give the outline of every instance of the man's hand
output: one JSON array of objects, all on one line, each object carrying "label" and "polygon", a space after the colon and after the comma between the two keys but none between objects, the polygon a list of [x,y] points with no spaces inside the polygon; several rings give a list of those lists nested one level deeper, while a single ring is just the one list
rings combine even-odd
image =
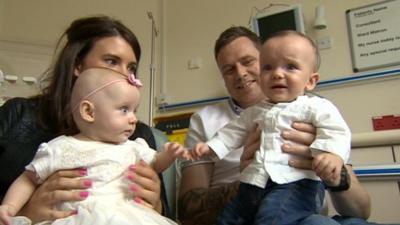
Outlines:
[{"label": "man's hand", "polygon": [[283,131],[281,135],[284,139],[293,142],[291,143],[284,143],[282,146],[282,151],[291,155],[293,155],[289,161],[289,165],[296,168],[301,169],[305,169],[312,170],[312,161],[313,159],[309,147],[314,140],[315,140],[316,128],[310,124],[298,122],[294,122],[292,125],[293,130],[287,130]]},{"label": "man's hand", "polygon": [[253,161],[255,153],[260,149],[260,145],[261,141],[260,142],[261,134],[261,130],[259,127],[255,127],[253,131],[254,132],[250,132],[245,142],[243,152],[240,159],[240,170],[241,172]]}]

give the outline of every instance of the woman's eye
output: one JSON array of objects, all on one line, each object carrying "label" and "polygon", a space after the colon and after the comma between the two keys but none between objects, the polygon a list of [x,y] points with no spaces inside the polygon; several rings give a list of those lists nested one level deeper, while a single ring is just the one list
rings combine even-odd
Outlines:
[{"label": "woman's eye", "polygon": [[132,74],[135,74],[136,77],[137,67],[136,65],[133,65],[128,67],[128,71]]},{"label": "woman's eye", "polygon": [[114,59],[105,59],[106,63],[110,65],[116,65],[117,63],[118,62]]}]

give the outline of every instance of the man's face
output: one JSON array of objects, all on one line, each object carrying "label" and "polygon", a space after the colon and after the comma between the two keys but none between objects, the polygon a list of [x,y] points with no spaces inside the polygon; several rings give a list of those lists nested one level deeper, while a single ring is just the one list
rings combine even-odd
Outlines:
[{"label": "man's face", "polygon": [[217,56],[217,63],[223,77],[227,90],[230,95],[242,108],[246,108],[265,98],[259,84],[259,75],[260,71],[259,62],[259,51],[247,37],[241,37],[236,39],[221,49]]}]

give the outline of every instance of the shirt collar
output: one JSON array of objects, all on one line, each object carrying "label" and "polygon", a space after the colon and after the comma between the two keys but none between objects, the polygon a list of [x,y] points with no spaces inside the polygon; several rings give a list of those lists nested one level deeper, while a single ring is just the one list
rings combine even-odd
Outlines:
[{"label": "shirt collar", "polygon": [[232,110],[236,115],[239,115],[245,110],[239,106],[235,101],[234,99],[230,98],[229,97],[229,101],[228,101],[230,106]]}]

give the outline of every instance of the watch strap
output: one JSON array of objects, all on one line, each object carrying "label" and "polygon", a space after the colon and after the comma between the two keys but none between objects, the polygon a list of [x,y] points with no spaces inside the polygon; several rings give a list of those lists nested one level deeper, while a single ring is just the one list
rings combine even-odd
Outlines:
[{"label": "watch strap", "polygon": [[341,169],[340,178],[340,182],[338,186],[330,186],[326,185],[327,189],[332,192],[339,192],[348,190],[350,187],[350,177],[347,170],[345,165],[343,165]]}]

